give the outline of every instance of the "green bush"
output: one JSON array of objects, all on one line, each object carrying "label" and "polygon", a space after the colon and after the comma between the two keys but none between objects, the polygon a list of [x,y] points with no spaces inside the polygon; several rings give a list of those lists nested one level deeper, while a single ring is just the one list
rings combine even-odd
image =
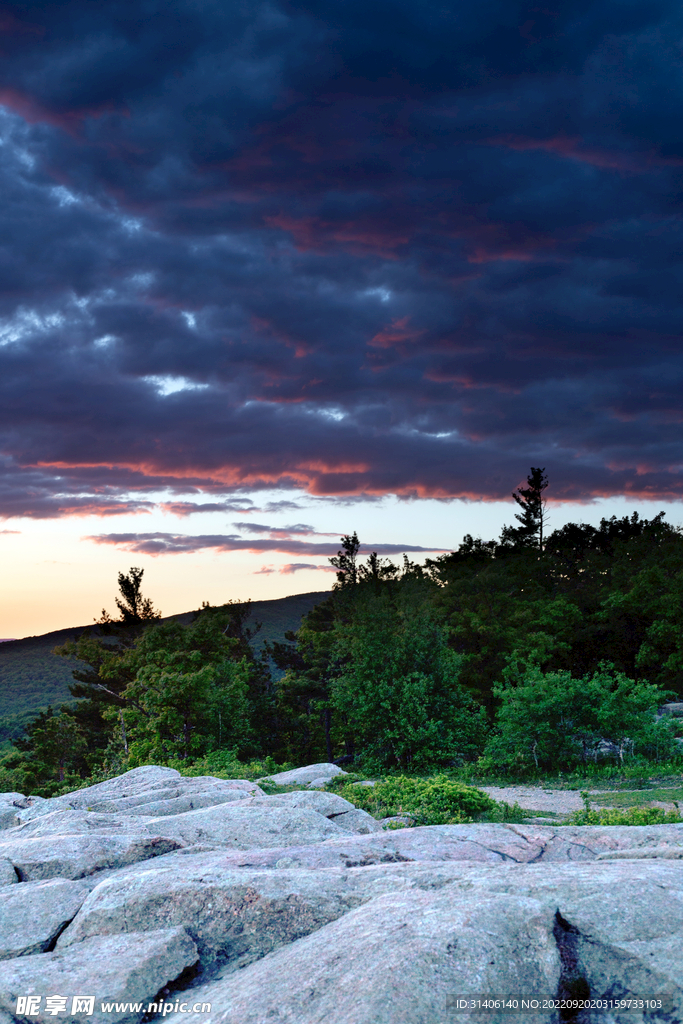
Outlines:
[{"label": "green bush", "polygon": [[402,775],[375,782],[374,786],[353,785],[358,777],[338,776],[328,787],[359,807],[379,818],[397,815],[407,815],[415,825],[434,825],[467,823],[483,813],[496,811],[498,805],[483,792],[448,778],[442,775],[427,779],[408,777]]},{"label": "green bush", "polygon": [[612,742],[621,769],[632,759],[640,755],[649,760],[662,762],[671,759],[676,753],[672,722],[668,715],[658,720],[653,713],[669,694],[646,682],[633,680],[604,662],[594,674],[575,679],[569,671],[544,672],[535,664],[516,665],[512,660],[504,674],[506,683],[493,689],[501,703],[496,720],[496,732],[488,739],[484,760],[487,765],[503,767],[510,775],[522,775],[533,769],[543,772],[564,769],[586,768],[598,760],[602,740]]},{"label": "green bush", "polygon": [[624,825],[628,826],[655,825],[674,823],[680,823],[683,819],[678,811],[666,811],[661,808],[633,807],[626,810],[604,808],[597,810],[592,810],[587,807],[583,810],[577,811],[561,824],[566,825]]},{"label": "green bush", "polygon": [[169,767],[176,768],[183,776],[192,777],[208,775],[225,779],[244,779],[253,781],[266,776],[289,770],[297,766],[289,763],[279,765],[270,757],[260,760],[255,760],[248,762],[241,762],[236,755],[236,750],[221,750],[211,752],[201,758],[193,760],[189,763],[180,759],[173,759],[166,762]]}]

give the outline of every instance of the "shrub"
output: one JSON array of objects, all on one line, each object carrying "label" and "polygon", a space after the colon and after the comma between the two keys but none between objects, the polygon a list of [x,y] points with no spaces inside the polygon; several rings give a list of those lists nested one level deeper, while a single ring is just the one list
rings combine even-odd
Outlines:
[{"label": "shrub", "polygon": [[329,788],[339,793],[357,806],[378,817],[406,815],[417,825],[433,825],[467,823],[483,813],[495,811],[498,805],[483,792],[448,778],[442,775],[427,779],[408,777],[402,775],[378,781],[372,787],[353,785],[355,778],[340,777],[344,782],[333,780]]},{"label": "shrub", "polygon": [[625,825],[629,826],[654,825],[673,823],[680,823],[683,819],[678,811],[666,811],[661,808],[634,807],[624,810],[604,808],[597,810],[592,810],[587,807],[582,810],[575,812],[561,824],[566,825]]},{"label": "shrub", "polygon": [[497,716],[497,732],[488,741],[485,753],[487,763],[499,765],[512,774],[523,774],[531,769],[548,771],[586,766],[597,761],[603,740],[609,741],[621,765],[639,755],[658,761],[670,759],[676,750],[671,721],[654,718],[654,711],[668,695],[657,686],[629,678],[604,662],[597,671],[580,679],[574,678],[569,671],[544,672],[536,665],[528,664],[518,668],[511,664],[505,672],[506,683],[493,691],[502,700]]},{"label": "shrub", "polygon": [[266,757],[262,760],[240,761],[237,756],[237,749],[210,752],[201,758],[195,759],[190,762],[180,759],[170,759],[165,762],[168,766],[179,770],[183,776],[192,777],[208,775],[219,778],[228,779],[244,779],[254,781],[269,775],[292,769],[294,765],[290,763],[279,764],[270,757]]}]

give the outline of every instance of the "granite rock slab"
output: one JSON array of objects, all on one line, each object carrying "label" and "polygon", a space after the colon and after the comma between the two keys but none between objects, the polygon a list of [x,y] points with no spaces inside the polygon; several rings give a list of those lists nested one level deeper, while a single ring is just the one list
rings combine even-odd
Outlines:
[{"label": "granite rock slab", "polygon": [[21,885],[6,886],[0,893],[0,960],[7,960],[45,951],[52,947],[60,934],[77,913],[87,896],[89,889],[82,883],[59,878],[43,881],[31,882]]}]

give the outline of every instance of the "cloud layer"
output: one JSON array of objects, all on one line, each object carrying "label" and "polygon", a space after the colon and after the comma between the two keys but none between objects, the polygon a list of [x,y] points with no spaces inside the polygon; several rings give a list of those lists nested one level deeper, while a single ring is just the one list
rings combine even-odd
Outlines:
[{"label": "cloud layer", "polygon": [[[382,495],[505,498],[533,464],[547,467],[555,497],[579,500],[606,494],[674,498],[683,495],[680,200],[683,159],[680,62],[683,15],[674,0],[563,0],[547,10],[522,2],[439,5],[321,0],[246,4],[106,0],[6,4],[0,90],[3,155],[0,175],[0,515],[42,517],[147,512],[164,493],[167,510],[183,517],[199,511],[249,512],[255,489],[301,488],[316,496]],[[173,533],[105,535],[138,551],[182,550],[184,541]],[[322,554],[322,544],[288,542],[291,554]]]},{"label": "cloud layer", "polygon": [[[95,535],[86,539],[101,544],[114,545],[130,552],[152,555],[192,553],[208,549],[224,552],[247,551],[254,553],[271,552],[284,552],[288,554],[315,556],[319,558],[328,558],[338,553],[340,543],[307,541],[300,541],[286,537],[273,537],[266,539],[244,539],[237,535],[191,535],[154,532],[150,533],[116,533]],[[363,544],[360,549],[361,554],[373,551],[382,556],[409,553],[431,553],[444,550],[413,545],[389,544]],[[325,568],[316,564],[293,563],[281,570],[291,572],[304,568]]]}]

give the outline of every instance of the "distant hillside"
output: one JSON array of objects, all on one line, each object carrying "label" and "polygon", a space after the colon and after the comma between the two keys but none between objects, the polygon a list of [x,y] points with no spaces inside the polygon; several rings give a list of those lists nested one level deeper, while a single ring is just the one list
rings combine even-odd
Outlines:
[{"label": "distant hillside", "polygon": [[[72,671],[79,664],[77,660],[65,658],[52,654],[54,647],[75,639],[88,627],[81,626],[17,640],[0,643],[0,744],[21,734],[27,722],[31,720],[39,709],[73,700],[68,687],[73,682]],[[277,600],[251,602],[253,613],[248,623],[253,629],[256,622],[262,622],[262,628],[255,639],[254,646],[260,652],[265,641],[272,642],[283,639],[285,631],[298,629],[303,616],[329,595],[329,590],[295,595]],[[168,617],[186,622],[191,621],[193,612]]]}]

